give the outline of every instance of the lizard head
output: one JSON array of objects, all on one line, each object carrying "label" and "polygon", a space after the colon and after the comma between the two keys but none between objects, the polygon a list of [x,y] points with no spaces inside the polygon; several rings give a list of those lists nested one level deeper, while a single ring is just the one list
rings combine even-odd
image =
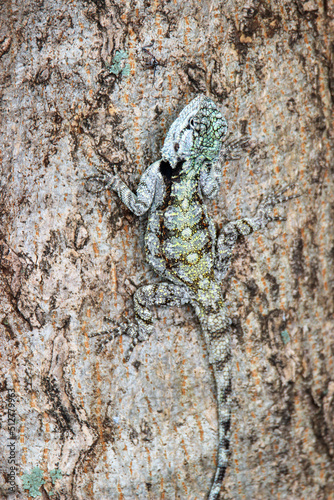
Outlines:
[{"label": "lizard head", "polygon": [[178,117],[173,123],[170,128],[167,135],[161,152],[163,161],[168,162],[173,169],[180,163],[192,158],[201,158],[204,160],[214,161],[218,158],[221,147],[222,140],[227,132],[227,123],[222,115],[212,100],[204,95],[200,95],[191,101],[182,111]]}]

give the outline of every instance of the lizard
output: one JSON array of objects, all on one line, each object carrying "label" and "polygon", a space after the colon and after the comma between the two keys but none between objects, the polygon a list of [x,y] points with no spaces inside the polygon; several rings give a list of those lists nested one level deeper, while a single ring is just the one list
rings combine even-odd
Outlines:
[{"label": "lizard", "polygon": [[147,262],[162,279],[161,283],[149,284],[138,288],[133,296],[135,320],[120,324],[111,329],[93,335],[105,334],[112,338],[119,335],[127,335],[132,339],[124,360],[128,361],[135,346],[149,338],[154,329],[151,307],[164,305],[179,306],[190,304],[198,317],[204,337],[209,361],[213,369],[216,389],[218,414],[218,440],[217,465],[208,500],[218,500],[228,461],[231,433],[232,378],[231,333],[231,320],[221,292],[221,282],[227,274],[231,261],[232,253],[237,240],[263,228],[271,221],[286,219],[270,215],[273,207],[294,197],[285,195],[289,185],[271,193],[262,199],[254,216],[242,218],[225,224],[218,235],[214,224],[207,212],[206,200],[217,196],[221,181],[221,160],[238,158],[233,151],[244,147],[248,140],[226,142],[228,127],[227,122],[213,101],[205,95],[199,95],[184,108],[170,127],[161,150],[161,158],[145,170],[134,194],[117,173],[108,172],[97,178],[89,178],[93,183],[87,185],[88,191],[94,191],[94,181],[102,182],[105,189],[112,189],[129,210],[137,216],[147,215],[147,225],[144,243]]}]

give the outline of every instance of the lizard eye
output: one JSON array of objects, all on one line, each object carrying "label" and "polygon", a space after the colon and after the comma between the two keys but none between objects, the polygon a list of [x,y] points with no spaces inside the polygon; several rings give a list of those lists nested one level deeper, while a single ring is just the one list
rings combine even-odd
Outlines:
[{"label": "lizard eye", "polygon": [[174,150],[177,152],[179,149],[179,145],[180,144],[176,143],[174,145]]},{"label": "lizard eye", "polygon": [[194,127],[195,127],[193,118],[191,118],[188,123],[189,128],[194,129]]}]

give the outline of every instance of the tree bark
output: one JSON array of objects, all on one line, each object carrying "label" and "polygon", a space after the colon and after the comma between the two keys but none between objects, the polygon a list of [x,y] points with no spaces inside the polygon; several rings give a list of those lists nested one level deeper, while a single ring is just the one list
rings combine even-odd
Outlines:
[{"label": "tree bark", "polygon": [[[227,221],[251,214],[263,194],[292,182],[300,196],[276,209],[287,221],[272,222],[265,231],[238,242],[230,271],[222,286],[233,320],[234,392],[231,459],[220,497],[226,500],[334,499],[334,376],[333,239],[334,197],[333,192],[334,4],[324,0],[209,0],[198,1],[130,0],[14,0],[0,5],[1,151],[0,246],[1,416],[1,498],[27,499],[38,495],[45,499],[204,499],[208,493],[215,469],[217,442],[216,401],[212,375],[198,323],[191,308],[157,308],[154,335],[135,349],[128,364],[122,360],[129,338],[114,339],[98,354],[93,333],[106,329],[105,315],[118,321],[133,315],[132,296],[137,286],[160,280],[145,264],[142,242],[145,222],[133,216],[112,192],[88,193],[84,179],[113,167],[134,190],[142,173],[158,157],[166,131],[181,109],[200,92],[213,98],[228,121],[231,137],[250,136],[250,146],[241,159],[224,165],[221,192],[209,210],[219,228]],[[41,469],[43,484],[37,481]]]}]

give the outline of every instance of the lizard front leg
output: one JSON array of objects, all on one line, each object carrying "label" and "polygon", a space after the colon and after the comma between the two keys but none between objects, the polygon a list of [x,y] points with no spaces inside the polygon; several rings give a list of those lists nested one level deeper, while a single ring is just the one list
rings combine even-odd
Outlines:
[{"label": "lizard front leg", "polygon": [[249,143],[249,137],[247,136],[240,139],[232,141],[224,142],[221,149],[218,160],[214,163],[207,161],[204,162],[201,168],[200,177],[200,186],[202,194],[209,199],[216,198],[218,194],[222,179],[222,165],[227,161],[232,161],[240,158],[241,155]]},{"label": "lizard front leg", "polygon": [[191,300],[187,288],[170,283],[158,283],[143,286],[138,289],[133,296],[135,316],[135,321],[121,324],[111,321],[116,324],[114,328],[99,333],[93,334],[90,336],[107,335],[107,338],[100,341],[97,351],[101,352],[107,342],[120,335],[128,335],[132,340],[123,360],[128,361],[134,348],[140,342],[145,342],[153,332],[152,312],[150,309],[153,305],[162,306],[162,305],[179,306],[189,303]]},{"label": "lizard front leg", "polygon": [[157,161],[150,166],[144,173],[141,178],[137,188],[136,193],[132,192],[122,179],[115,173],[104,172],[101,176],[94,176],[87,179],[85,184],[87,191],[96,193],[105,189],[110,189],[116,192],[121,200],[131,212],[138,216],[145,214],[151,207],[155,197],[157,194],[161,196],[162,184],[163,184],[160,170],[160,161]]},{"label": "lizard front leg", "polygon": [[230,265],[233,249],[236,242],[240,236],[246,236],[256,231],[263,229],[269,222],[286,219],[283,217],[271,215],[271,211],[276,205],[297,197],[298,195],[285,196],[284,193],[289,189],[295,187],[292,185],[287,185],[279,190],[271,193],[264,198],[260,203],[254,216],[244,218],[230,222],[223,227],[217,240],[215,266],[217,280],[221,280],[226,274]]}]

